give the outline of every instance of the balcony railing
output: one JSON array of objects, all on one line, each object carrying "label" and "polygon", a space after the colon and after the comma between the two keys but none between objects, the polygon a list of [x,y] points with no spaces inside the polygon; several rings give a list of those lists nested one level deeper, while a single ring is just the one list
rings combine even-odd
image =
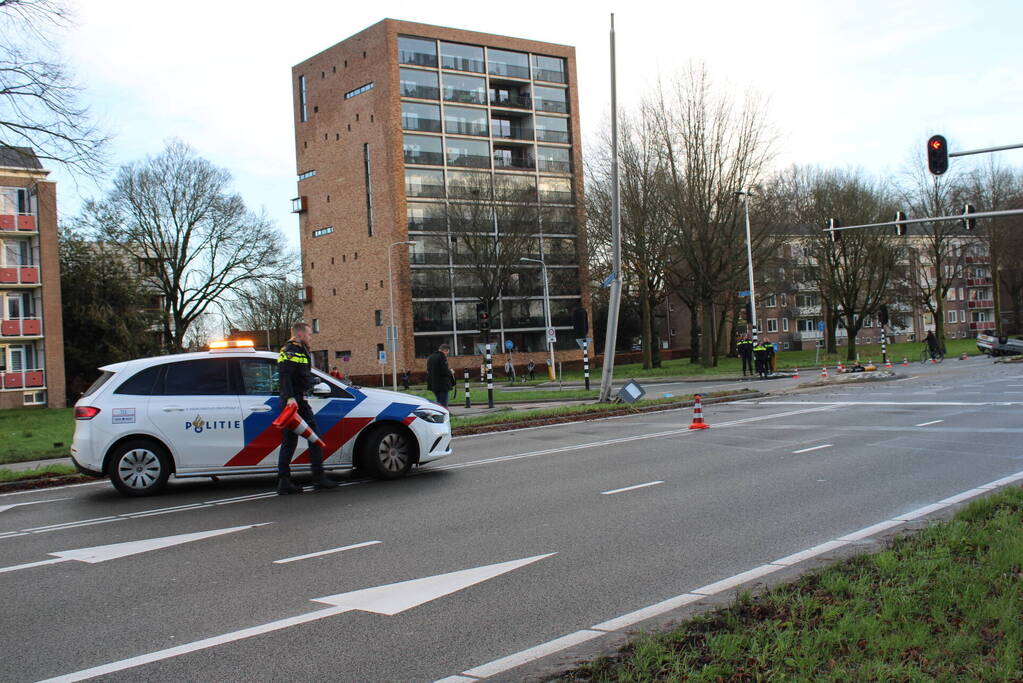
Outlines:
[{"label": "balcony railing", "polygon": [[491,95],[491,106],[499,108],[532,109],[533,105],[533,101],[531,97],[527,95],[519,95],[499,96]]},{"label": "balcony railing", "polygon": [[500,156],[494,156],[494,162],[495,168],[504,169],[514,169],[531,170],[535,169],[535,164],[532,160],[524,158],[508,158]]},{"label": "balcony railing", "polygon": [[444,185],[438,184],[422,184],[412,185],[406,184],[406,193],[408,197],[443,198],[445,195],[445,189]]},{"label": "balcony railing", "polygon": [[489,71],[490,75],[500,77],[502,76],[521,79],[530,79],[530,74],[529,67],[498,62],[489,62]]},{"label": "balcony railing", "polygon": [[568,107],[567,102],[558,100],[536,98],[535,103],[536,111],[563,113],[568,113]]},{"label": "balcony railing", "polygon": [[441,123],[439,119],[431,119],[418,117],[414,118],[410,117],[403,117],[403,130],[426,132],[441,132]]},{"label": "balcony railing", "polygon": [[420,318],[414,319],[413,328],[413,332],[436,331],[450,331],[452,328],[452,317],[445,317],[443,318]]},{"label": "balcony railing", "polygon": [[484,73],[484,60],[467,57],[462,57],[450,55],[442,55],[442,68],[477,73]]},{"label": "balcony railing", "polygon": [[534,80],[560,83],[566,83],[566,77],[564,71],[556,71],[544,69],[535,69],[534,74]]},{"label": "balcony railing", "polygon": [[967,303],[968,308],[973,309],[987,309],[994,308],[994,304],[993,300],[969,300]]},{"label": "balcony railing", "polygon": [[0,321],[0,336],[7,337],[16,337],[41,336],[42,332],[42,327],[41,318],[28,318],[4,320]]},{"label": "balcony railing", "polygon": [[0,372],[0,379],[3,389],[38,388],[45,386],[45,377],[44,370],[40,369],[35,369],[31,370]]},{"label": "balcony railing", "polygon": [[444,252],[418,252],[409,254],[410,263],[414,265],[448,265],[448,254],[445,250]]},{"label": "balcony railing", "polygon": [[486,104],[486,94],[482,91],[476,90],[446,89],[444,96],[444,100],[450,102],[484,105]]},{"label": "balcony railing", "polygon": [[988,277],[984,277],[980,278],[968,278],[966,282],[967,286],[972,287],[985,286],[989,286],[993,284],[992,278]]},{"label": "balcony railing", "polygon": [[549,129],[537,128],[536,132],[537,140],[543,142],[564,143],[566,144],[570,142],[570,137],[568,131],[551,130]]},{"label": "balcony railing", "polygon": [[35,218],[34,214],[28,214],[23,213],[19,214],[6,214],[0,215],[0,231],[9,231],[32,232],[37,230]]},{"label": "balcony railing", "polygon": [[539,195],[541,202],[550,204],[567,203],[571,203],[573,198],[573,193],[570,191],[562,191],[540,190]]},{"label": "balcony railing", "polygon": [[409,217],[407,220],[407,226],[410,231],[422,231],[445,230],[447,226],[445,217]]},{"label": "balcony railing", "polygon": [[437,58],[435,54],[429,53],[424,53],[407,50],[399,50],[399,62],[404,65],[411,65],[427,67],[437,67]]},{"label": "balcony railing", "polygon": [[574,221],[548,221],[543,224],[543,231],[548,234],[575,234],[577,231],[577,227]]},{"label": "balcony railing", "polygon": [[435,165],[443,165],[444,161],[444,155],[440,152],[417,151],[405,149],[404,152],[404,160],[406,164]]},{"label": "balcony railing", "polygon": [[439,99],[439,88],[434,86],[425,86],[412,83],[403,83],[401,86],[401,96],[410,98],[427,99],[435,100]]},{"label": "balcony railing", "polygon": [[513,140],[532,141],[533,137],[533,133],[532,130],[523,128],[513,128],[509,130],[503,130],[499,128],[495,128],[493,134],[494,138],[505,140]]},{"label": "balcony railing", "polygon": [[571,170],[571,162],[567,161],[552,160],[546,159],[541,159],[537,161],[538,170],[542,172],[546,172],[569,173]]},{"label": "balcony railing", "polygon": [[448,165],[451,166],[477,168],[490,168],[491,160],[489,156],[479,155],[448,155]]},{"label": "balcony railing", "polygon": [[990,263],[990,257],[986,256],[965,256],[965,263],[970,264],[980,264],[984,265]]},{"label": "balcony railing", "polygon": [[470,123],[446,120],[446,133],[453,134],[475,136],[488,136],[488,128],[486,124]]},{"label": "balcony railing", "polygon": [[13,267],[0,267],[0,284],[17,284],[36,285],[40,284],[39,266],[15,266]]},{"label": "balcony railing", "polygon": [[970,330],[991,330],[995,329],[995,324],[992,320],[988,322],[970,322],[969,327]]}]

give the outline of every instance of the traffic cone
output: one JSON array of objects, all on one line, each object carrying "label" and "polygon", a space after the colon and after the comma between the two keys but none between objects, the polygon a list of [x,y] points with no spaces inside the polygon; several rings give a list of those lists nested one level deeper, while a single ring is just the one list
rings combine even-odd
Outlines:
[{"label": "traffic cone", "polygon": [[792,377],[797,379],[800,378],[799,371],[797,367]]},{"label": "traffic cone", "polygon": [[885,368],[888,369],[892,369],[893,366],[889,358],[888,360],[885,361]]},{"label": "traffic cone", "polygon": [[699,429],[705,429],[710,428],[710,425],[704,422],[702,408],[701,395],[697,393],[694,397],[694,403],[693,420],[689,428],[690,430]]},{"label": "traffic cone", "polygon": [[828,372],[826,367],[822,367],[820,376],[823,378],[828,378],[829,376]]},{"label": "traffic cone", "polygon": [[836,373],[844,373],[845,369],[843,363],[840,361],[836,369]]},{"label": "traffic cone", "polygon": [[965,352],[963,352],[960,357],[959,359],[962,360],[967,360],[968,358],[968,354]]},{"label": "traffic cone", "polygon": [[278,429],[290,431],[304,438],[310,443],[317,443],[322,449],[326,446],[325,442],[318,436],[298,414],[298,408],[297,404],[291,404],[285,406],[281,413],[271,424]]},{"label": "traffic cone", "polygon": [[908,359],[909,358],[904,357],[902,364],[903,367],[907,367],[909,366]]}]

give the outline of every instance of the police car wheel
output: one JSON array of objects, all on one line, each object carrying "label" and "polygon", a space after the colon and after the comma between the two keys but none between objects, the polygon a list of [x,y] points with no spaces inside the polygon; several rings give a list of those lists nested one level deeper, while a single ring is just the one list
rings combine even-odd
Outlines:
[{"label": "police car wheel", "polygon": [[110,480],[120,493],[127,496],[144,496],[156,494],[164,488],[170,474],[170,461],[163,448],[157,443],[147,440],[133,440],[125,443],[118,447],[111,457],[109,474]]},{"label": "police car wheel", "polygon": [[413,458],[413,451],[408,435],[394,427],[380,426],[370,437],[367,441],[362,463],[375,477],[382,479],[395,479],[406,475],[411,467]]}]

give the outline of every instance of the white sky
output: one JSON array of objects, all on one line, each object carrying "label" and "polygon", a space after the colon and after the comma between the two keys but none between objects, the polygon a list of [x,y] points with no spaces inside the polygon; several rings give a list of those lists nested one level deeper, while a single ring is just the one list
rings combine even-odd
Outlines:
[{"label": "white sky", "polygon": [[[620,105],[635,103],[658,75],[668,76],[692,60],[705,62],[713,78],[740,87],[753,87],[768,98],[771,118],[781,135],[778,162],[861,167],[872,173],[896,172],[912,154],[922,154],[926,136],[942,131],[954,149],[1023,142],[1023,58],[1018,31],[1023,21],[1023,3],[1010,0],[858,0],[695,3],[639,0],[624,3],[521,0],[511,3],[380,0],[373,2],[306,0],[290,3],[255,0],[180,0],[169,4],[128,0],[79,0],[76,5],[78,26],[67,35],[63,46],[96,116],[115,136],[112,150],[117,164],[160,151],[166,138],[181,137],[211,161],[233,172],[237,189],[253,209],[265,206],[297,249],[297,220],[289,211],[289,199],[296,194],[290,66],[387,17],[574,45],[577,49],[583,140],[593,140],[609,108],[608,15],[616,13]],[[99,195],[101,188],[57,172],[63,214],[75,214],[83,197]],[[1023,151],[1004,153],[1006,162],[1023,164]]]}]

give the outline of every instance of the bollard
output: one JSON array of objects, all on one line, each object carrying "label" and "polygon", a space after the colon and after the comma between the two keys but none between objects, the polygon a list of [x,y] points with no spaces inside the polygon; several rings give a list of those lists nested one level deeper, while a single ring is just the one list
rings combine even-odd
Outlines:
[{"label": "bollard", "polygon": [[468,368],[465,368],[463,372],[464,382],[465,408],[471,408],[470,381],[470,372]]}]

